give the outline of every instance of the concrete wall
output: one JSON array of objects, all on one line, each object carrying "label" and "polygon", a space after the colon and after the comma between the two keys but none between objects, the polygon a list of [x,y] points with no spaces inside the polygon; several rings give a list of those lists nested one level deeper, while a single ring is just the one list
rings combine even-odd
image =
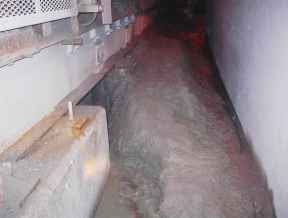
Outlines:
[{"label": "concrete wall", "polygon": [[273,191],[277,217],[284,218],[288,217],[288,210],[287,206],[288,198],[288,176],[287,172],[288,166],[288,136],[287,132],[288,128],[288,115],[287,111],[288,103],[287,99],[288,87],[288,62],[287,58],[288,38],[288,28],[285,26],[288,19],[288,1],[284,0],[264,0],[260,1],[254,0],[213,0],[210,6],[210,24],[211,42],[218,67],[245,131],[264,169],[268,179],[269,186]]},{"label": "concrete wall", "polygon": [[[96,54],[97,50],[95,45],[89,37],[89,33],[82,35],[85,40],[84,45],[73,51],[66,46],[59,44],[45,49],[31,58],[27,58],[17,62],[13,65],[0,68],[0,153],[10,145],[42,118],[54,109],[54,106],[74,89],[92,73],[97,73],[96,58]],[[104,60],[122,48],[125,47],[130,38],[132,33],[131,28],[116,31],[104,40]]]}]

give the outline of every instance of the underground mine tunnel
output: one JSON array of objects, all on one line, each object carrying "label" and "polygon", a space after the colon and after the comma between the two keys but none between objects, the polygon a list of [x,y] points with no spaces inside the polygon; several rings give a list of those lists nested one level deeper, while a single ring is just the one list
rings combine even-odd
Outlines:
[{"label": "underground mine tunnel", "polygon": [[288,30],[284,24],[287,18],[288,2],[284,0],[206,0],[0,0],[0,218],[199,218],[288,218],[288,191],[287,160],[288,148],[286,100],[288,63],[285,56],[286,51]]}]

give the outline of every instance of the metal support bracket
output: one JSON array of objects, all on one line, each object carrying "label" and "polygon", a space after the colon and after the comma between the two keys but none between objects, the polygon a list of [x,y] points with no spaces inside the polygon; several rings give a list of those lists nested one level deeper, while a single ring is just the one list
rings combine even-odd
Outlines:
[{"label": "metal support bracket", "polygon": [[96,13],[103,12],[103,8],[102,5],[98,4],[91,5],[85,4],[80,4],[78,8],[78,11],[81,13]]}]

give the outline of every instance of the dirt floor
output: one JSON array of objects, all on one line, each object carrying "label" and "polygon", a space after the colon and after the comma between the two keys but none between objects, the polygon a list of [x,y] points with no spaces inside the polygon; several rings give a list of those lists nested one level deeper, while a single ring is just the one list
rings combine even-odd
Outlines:
[{"label": "dirt floor", "polygon": [[266,185],[265,180],[250,151],[247,147],[240,152],[240,142],[233,123],[227,112],[225,102],[217,91],[213,71],[213,67],[207,55],[201,28],[175,36],[161,34],[152,28],[142,37],[133,50],[117,68],[107,76],[91,94],[90,98],[95,103],[100,103],[106,106],[109,118],[110,143],[112,159],[112,171],[102,201],[97,210],[96,217],[101,218],[157,217],[176,218],[267,218],[273,217],[273,210],[269,192]]}]

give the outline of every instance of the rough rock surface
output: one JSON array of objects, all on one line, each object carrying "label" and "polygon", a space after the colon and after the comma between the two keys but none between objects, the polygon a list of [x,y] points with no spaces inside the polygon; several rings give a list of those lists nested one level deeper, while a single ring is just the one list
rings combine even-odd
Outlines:
[{"label": "rough rock surface", "polygon": [[106,96],[102,102],[108,107],[110,138],[112,157],[122,169],[120,196],[134,204],[135,217],[198,218],[273,218],[273,210],[271,201],[264,178],[249,149],[239,152],[240,143],[233,124],[225,108],[225,103],[215,89],[213,82],[212,67],[202,47],[190,41],[198,42],[193,34],[187,37],[188,41],[184,43],[179,40],[161,35],[152,30],[145,34],[133,51],[95,90],[97,101],[99,96]]}]

